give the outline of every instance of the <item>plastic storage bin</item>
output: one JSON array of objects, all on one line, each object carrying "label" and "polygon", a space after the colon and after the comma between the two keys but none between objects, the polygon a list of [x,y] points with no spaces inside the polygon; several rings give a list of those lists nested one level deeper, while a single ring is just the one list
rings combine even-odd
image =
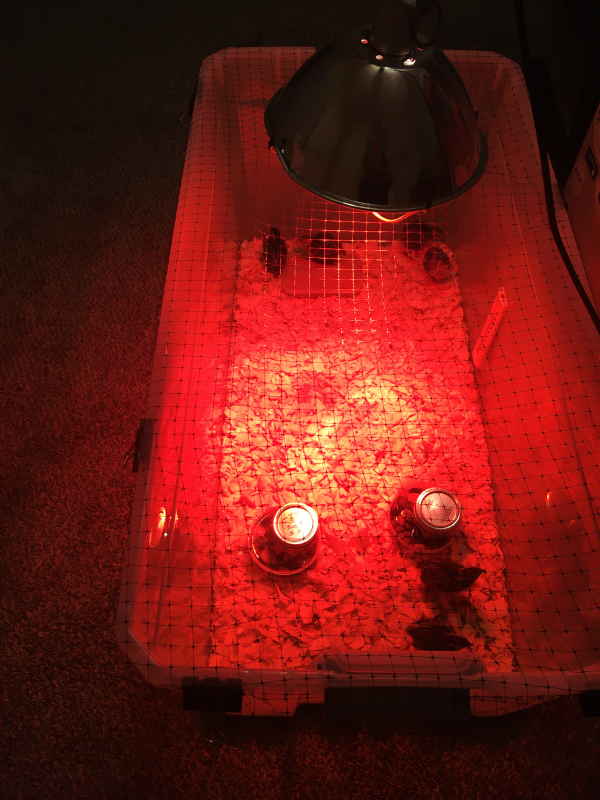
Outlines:
[{"label": "plastic storage bin", "polygon": [[[598,518],[600,496],[598,338],[560,260],[547,221],[534,128],[523,77],[516,63],[490,52],[448,52],[471,96],[488,139],[489,163],[482,181],[452,204],[397,224],[323,201],[290,181],[269,149],[262,116],[268,99],[313,52],[307,48],[244,48],[219,51],[202,64],[178,206],[140,455],[140,469],[118,615],[118,640],[149,681],[158,686],[178,686],[193,679],[211,706],[246,714],[290,714],[302,703],[321,703],[335,689],[409,687],[465,691],[473,714],[501,714],[566,693],[600,688],[600,638]],[[307,504],[319,517],[319,548],[308,569],[286,577],[261,569],[249,546],[250,532],[265,512],[289,503]],[[451,550],[429,564],[411,556],[390,521],[390,505],[403,487],[436,487],[461,503],[460,525],[451,531]],[[563,211],[561,229],[574,258],[577,251]],[[432,259],[446,260],[433,271]]]}]

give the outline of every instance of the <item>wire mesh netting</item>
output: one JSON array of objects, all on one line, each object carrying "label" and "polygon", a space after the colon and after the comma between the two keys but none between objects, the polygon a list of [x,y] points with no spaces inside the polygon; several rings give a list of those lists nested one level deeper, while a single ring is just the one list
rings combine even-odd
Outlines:
[{"label": "wire mesh netting", "polygon": [[[187,153],[162,311],[119,616],[119,638],[136,665],[157,685],[178,685],[187,677],[242,680],[244,713],[292,713],[300,702],[320,702],[327,687],[404,685],[469,688],[472,712],[497,715],[565,692],[600,687],[599,555],[596,523],[599,499],[597,339],[556,251],[546,219],[535,134],[521,72],[511,61],[490,53],[448,52],[472,97],[490,149],[488,169],[479,184],[450,205],[396,223],[322,200],[291,182],[270,150],[262,118],[269,98],[313,52],[306,48],[246,48],[221,51],[204,61]],[[562,232],[577,261],[568,222],[561,209]]]}]

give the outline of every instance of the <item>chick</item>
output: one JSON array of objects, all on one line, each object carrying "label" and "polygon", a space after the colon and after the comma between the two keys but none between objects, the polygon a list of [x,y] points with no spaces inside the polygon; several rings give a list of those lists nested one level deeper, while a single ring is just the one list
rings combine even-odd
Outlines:
[{"label": "chick", "polygon": [[285,241],[281,236],[280,232],[276,227],[272,227],[268,233],[263,234],[263,238],[262,259],[268,272],[275,276],[279,276],[285,267],[287,260],[287,246]]},{"label": "chick", "polygon": [[309,256],[312,261],[329,266],[334,266],[338,264],[340,256],[343,255],[343,249],[337,236],[331,231],[321,231],[314,236],[310,241],[309,246]]},{"label": "chick", "polygon": [[412,638],[416,649],[423,650],[440,650],[453,651],[471,647],[471,643],[465,638],[457,634],[447,625],[435,621],[425,619],[408,626],[406,630]]},{"label": "chick", "polygon": [[448,592],[457,592],[465,590],[471,587],[477,579],[477,578],[486,571],[478,567],[466,567],[451,561],[447,560],[422,567],[421,572],[421,576],[423,583],[427,589]]},{"label": "chick", "polygon": [[433,281],[440,283],[447,281],[455,275],[457,271],[456,262],[454,255],[450,249],[445,244],[441,243],[428,245],[423,252],[422,261],[424,270]]}]

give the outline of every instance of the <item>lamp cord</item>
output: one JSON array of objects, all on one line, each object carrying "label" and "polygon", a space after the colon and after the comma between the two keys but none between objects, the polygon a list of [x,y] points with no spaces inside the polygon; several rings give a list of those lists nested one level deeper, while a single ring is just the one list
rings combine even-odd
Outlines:
[{"label": "lamp cord", "polygon": [[[572,262],[561,236],[556,215],[556,209],[549,165],[549,155],[545,145],[542,131],[535,125],[536,135],[540,158],[546,205],[550,227],[557,248],[573,284],[581,299],[596,330],[600,334],[600,317],[593,303],[587,293]],[[526,79],[530,73],[531,59],[525,19],[523,0],[515,0],[515,9],[518,31],[522,66]]]}]

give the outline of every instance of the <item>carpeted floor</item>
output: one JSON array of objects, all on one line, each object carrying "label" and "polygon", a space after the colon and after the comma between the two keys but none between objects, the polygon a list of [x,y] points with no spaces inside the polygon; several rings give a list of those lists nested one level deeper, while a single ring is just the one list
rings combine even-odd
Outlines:
[{"label": "carpeted floor", "polygon": [[[180,3],[160,8],[107,2],[88,10],[27,8],[4,20],[1,98],[5,111],[0,189],[2,231],[0,368],[2,408],[0,493],[2,498],[0,652],[3,722],[0,734],[0,794],[7,798],[333,798],[582,798],[596,796],[600,720],[582,718],[576,699],[564,699],[506,719],[420,728],[395,720],[333,724],[308,711],[296,720],[231,720],[224,731],[213,732],[181,708],[180,696],[148,687],[117,647],[113,625],[135,478],[124,461],[144,408],[187,131],[187,111],[201,57],[223,45],[257,42],[310,43],[342,23],[365,20],[359,2],[323,4],[313,0],[286,10],[236,3],[212,10]],[[478,42],[455,38],[450,46],[477,46],[514,54],[514,29],[494,3]],[[460,0],[457,14],[476,16],[477,4]]]}]

